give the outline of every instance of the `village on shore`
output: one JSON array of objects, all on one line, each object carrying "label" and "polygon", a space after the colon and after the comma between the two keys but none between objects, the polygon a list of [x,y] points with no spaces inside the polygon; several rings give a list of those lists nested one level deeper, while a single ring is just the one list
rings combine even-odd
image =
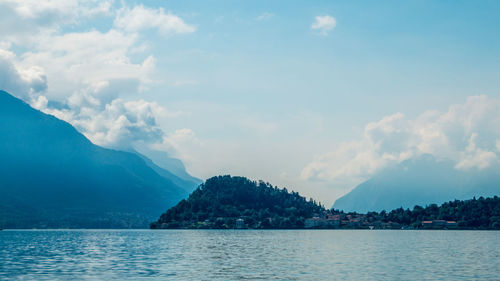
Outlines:
[{"label": "village on shore", "polygon": [[323,212],[325,213],[317,214],[311,218],[306,219],[304,227],[308,229],[457,229],[458,225],[456,221],[438,220],[421,221],[420,225],[407,225],[392,221],[388,221],[374,220],[365,214],[332,214],[329,212]]}]

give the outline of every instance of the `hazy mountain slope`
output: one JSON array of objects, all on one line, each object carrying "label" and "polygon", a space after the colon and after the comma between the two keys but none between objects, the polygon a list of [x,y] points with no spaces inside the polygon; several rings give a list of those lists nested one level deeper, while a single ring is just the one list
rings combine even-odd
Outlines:
[{"label": "hazy mountain slope", "polygon": [[[180,162],[181,167],[176,164],[176,167],[174,168],[169,165],[169,166],[164,165],[160,166],[157,161],[154,161],[146,156],[136,151],[132,151],[144,160],[146,164],[150,167],[156,172],[163,177],[170,180],[175,184],[182,188],[189,193],[198,187],[202,182],[201,180],[190,175],[186,171],[183,164],[180,160],[168,157],[168,154],[161,154],[161,152],[157,152],[164,157],[157,157],[166,162]],[[165,160],[162,159],[165,158]]]},{"label": "hazy mountain slope", "polygon": [[105,149],[93,144],[69,124],[54,117],[36,110],[5,92],[0,91],[0,192],[0,227],[147,227],[149,222],[188,194],[183,187],[160,175],[141,158],[132,153]]},{"label": "hazy mountain slope", "polygon": [[[156,166],[161,168],[176,176],[177,177],[186,181],[196,183],[196,187],[203,182],[202,180],[192,176],[187,172],[185,167],[182,161],[178,159],[170,157],[170,156],[167,152],[154,150],[148,148],[144,146],[145,147],[136,148],[136,152],[149,158]],[[191,191],[195,190],[193,188]]]},{"label": "hazy mountain slope", "polygon": [[332,208],[348,211],[355,211],[360,212],[390,210],[401,207],[406,208],[411,208],[418,204],[423,206],[433,203],[442,203],[446,201],[457,199],[467,199],[477,196],[492,196],[500,194],[500,171],[497,166],[483,171],[471,170],[467,172],[456,170],[452,162],[448,161],[437,161],[431,156],[425,155],[416,159],[406,161],[394,167],[384,170],[356,187],[350,192],[337,200]]}]

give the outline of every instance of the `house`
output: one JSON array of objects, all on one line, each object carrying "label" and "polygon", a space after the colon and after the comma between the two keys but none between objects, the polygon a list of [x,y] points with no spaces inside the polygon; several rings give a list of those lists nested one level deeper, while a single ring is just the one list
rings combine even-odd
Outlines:
[{"label": "house", "polygon": [[340,226],[340,217],[338,216],[332,216],[328,215],[324,217],[320,217],[316,216],[308,219],[306,219],[304,224],[305,228],[336,228]]},{"label": "house", "polygon": [[243,219],[239,218],[240,219],[236,219],[236,221],[235,228],[237,229],[241,229],[245,228],[245,224]]},{"label": "house", "polygon": [[354,218],[350,220],[349,219],[348,225],[352,227],[356,227],[356,228],[361,226],[361,220],[358,218]]},{"label": "house", "polygon": [[322,226],[323,223],[321,218],[320,218],[316,216],[316,217],[309,218],[305,220],[305,225],[304,223],[305,228],[316,228]]},{"label": "house", "polygon": [[458,227],[458,225],[456,221],[447,221],[446,223],[446,227],[449,228],[454,228]]},{"label": "house", "polygon": [[433,226],[439,227],[443,227],[446,226],[447,222],[446,220],[433,220],[432,222]]},{"label": "house", "polygon": [[421,225],[422,225],[423,228],[436,229],[440,229],[455,228],[458,226],[456,221],[437,220],[433,220],[431,221],[422,221]]},{"label": "house", "polygon": [[339,227],[341,222],[340,218],[330,218],[326,220],[326,225],[330,227]]}]

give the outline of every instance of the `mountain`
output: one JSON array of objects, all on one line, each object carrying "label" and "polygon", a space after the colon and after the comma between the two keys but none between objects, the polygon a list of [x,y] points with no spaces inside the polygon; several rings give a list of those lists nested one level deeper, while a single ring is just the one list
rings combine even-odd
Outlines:
[{"label": "mountain", "polygon": [[240,227],[257,228],[303,228],[305,219],[312,217],[316,213],[324,212],[324,208],[315,202],[307,200],[297,193],[274,187],[268,183],[252,181],[243,177],[233,177],[226,175],[211,178],[201,185],[191,194],[187,200],[183,200],[163,214],[158,221],[151,224],[151,228],[214,228],[219,229]]},{"label": "mountain", "polygon": [[135,153],[145,161],[147,165],[160,175],[170,180],[174,183],[184,188],[186,192],[190,193],[199,185],[204,181],[199,179],[188,174],[183,163],[178,159],[170,157],[167,153],[162,151],[150,150],[146,148],[142,148],[139,153],[137,150],[132,150],[129,152]]},{"label": "mountain", "polygon": [[461,171],[454,168],[454,164],[450,161],[439,161],[428,154],[417,158],[405,161],[393,167],[383,170],[368,180],[362,183],[334,203],[333,208],[348,211],[364,212],[396,209],[400,207],[411,208],[417,205],[423,206],[433,203],[437,204],[456,199],[462,200],[482,196],[488,197],[500,194],[500,169],[496,167],[480,170]]},{"label": "mountain", "polygon": [[0,193],[0,227],[5,228],[140,228],[147,227],[150,221],[183,198],[196,187],[194,183],[183,179],[161,168],[145,157],[132,153],[102,148],[93,144],[68,123],[34,109],[27,104],[5,92],[0,91]]},{"label": "mountain", "polygon": [[134,152],[145,156],[151,160],[158,166],[170,172],[176,176],[182,179],[189,181],[196,182],[199,186],[203,181],[190,175],[187,171],[182,161],[178,159],[170,157],[170,156],[167,152],[151,149],[145,146],[135,148]]}]

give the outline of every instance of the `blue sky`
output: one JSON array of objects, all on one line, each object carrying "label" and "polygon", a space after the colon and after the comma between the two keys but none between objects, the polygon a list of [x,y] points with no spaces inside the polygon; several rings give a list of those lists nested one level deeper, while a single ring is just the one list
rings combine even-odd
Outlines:
[{"label": "blue sky", "polygon": [[[500,33],[500,4],[496,1],[126,1],[54,1],[36,5],[36,1],[0,1],[3,12],[0,47],[0,71],[15,82],[0,85],[40,109],[66,120],[74,125],[94,142],[107,147],[149,146],[165,151],[183,160],[191,173],[202,178],[225,173],[244,175],[296,190],[328,205],[355,185],[385,167],[424,153],[455,159],[458,168],[479,168],[498,160],[497,131],[484,129],[497,126],[496,104],[499,98]],[[330,22],[315,29],[319,16]]]},{"label": "blue sky", "polygon": [[[159,68],[163,66],[169,78],[197,82],[185,87],[171,87],[164,85],[152,94],[171,93],[165,98],[172,102],[191,100],[234,106],[251,107],[253,112],[274,116],[300,111],[311,111],[323,115],[332,126],[331,137],[337,138],[340,129],[342,135],[353,136],[352,125],[362,127],[366,122],[400,111],[414,116],[428,109],[445,109],[453,102],[461,102],[468,96],[477,94],[496,95],[498,91],[499,35],[498,5],[492,4],[479,7],[473,2],[457,4],[453,2],[415,1],[409,4],[398,1],[378,3],[368,1],[355,3],[324,1],[299,1],[285,4],[278,1],[268,6],[267,1],[242,4],[235,1],[192,3],[170,1],[171,9],[198,27],[193,35],[162,39],[153,51],[157,54]],[[332,15],[337,21],[337,26],[326,36],[321,36],[309,29],[316,15]],[[255,19],[266,13],[271,14],[269,18],[259,21]]]}]

